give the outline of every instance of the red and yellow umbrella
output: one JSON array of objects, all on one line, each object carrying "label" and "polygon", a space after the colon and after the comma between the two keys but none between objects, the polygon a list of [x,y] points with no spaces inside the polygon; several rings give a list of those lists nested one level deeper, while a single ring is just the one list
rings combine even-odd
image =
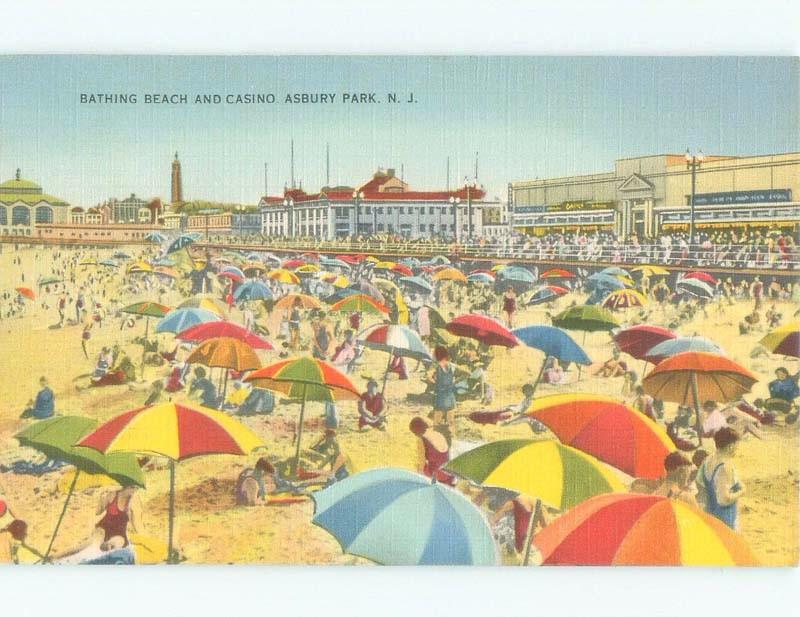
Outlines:
[{"label": "red and yellow umbrella", "polygon": [[663,460],[675,447],[664,429],[647,417],[619,401],[607,396],[584,393],[570,393],[547,396],[535,400],[526,415],[543,423],[565,444],[589,454],[631,476],[639,478],[658,479],[665,475]]},{"label": "red and yellow umbrella", "polygon": [[298,301],[301,308],[306,310],[311,309],[318,309],[322,306],[319,300],[310,295],[298,293],[289,293],[278,300],[275,304],[274,308],[281,309],[292,309]]},{"label": "red and yellow umbrella", "polygon": [[533,541],[540,552],[543,565],[617,565],[712,566],[757,565],[757,561],[742,538],[717,519],[680,501],[661,496],[634,494],[602,494],[585,501],[555,520],[534,537]]},{"label": "red and yellow umbrella", "polygon": [[213,338],[224,337],[230,337],[242,341],[254,349],[274,350],[274,346],[270,342],[250,331],[238,324],[231,322],[217,321],[198,324],[187,329],[177,334],[177,338],[190,342],[199,343]]},{"label": "red and yellow umbrella", "polygon": [[567,270],[559,268],[553,268],[546,271],[540,275],[540,279],[570,278],[574,278],[575,275],[571,272]]},{"label": "red and yellow umbrella", "polygon": [[326,362],[306,357],[284,360],[262,368],[248,375],[245,380],[258,387],[276,391],[301,401],[294,465],[295,472],[299,463],[300,450],[306,401],[330,401],[346,399],[355,400],[360,399],[360,392],[347,376]]},{"label": "red and yellow umbrella", "polygon": [[169,540],[169,560],[174,558],[173,547],[175,480],[175,462],[199,456],[214,454],[245,455],[265,445],[249,428],[224,413],[201,407],[194,407],[173,403],[164,403],[124,412],[103,424],[81,440],[76,445],[92,448],[102,453],[129,452],[167,457],[170,461]]},{"label": "red and yellow umbrella", "polygon": [[354,312],[370,314],[389,314],[388,308],[367,294],[353,294],[342,299],[331,306],[331,312]]}]

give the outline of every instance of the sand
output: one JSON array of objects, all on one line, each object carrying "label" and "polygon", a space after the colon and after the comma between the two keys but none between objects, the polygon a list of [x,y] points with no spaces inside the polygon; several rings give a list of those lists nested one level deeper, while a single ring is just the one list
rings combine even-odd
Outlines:
[{"label": "sand", "polygon": [[[234,505],[233,486],[240,469],[255,462],[256,457],[211,456],[179,463],[177,469],[176,533],[179,547],[189,563],[230,563],[335,564],[366,563],[343,553],[333,537],[311,523],[313,503],[246,508]],[[56,395],[57,411],[105,420],[143,403],[147,394],[126,385],[78,390],[88,380],[75,378],[90,373],[101,346],[119,342],[137,363],[142,350],[130,340],[144,332],[144,322],[120,332],[118,318],[94,329],[87,361],[81,349],[81,325],[50,329],[58,320],[54,295],[45,310],[39,297],[22,318],[0,319],[0,461],[32,454],[18,446],[12,435],[31,422],[17,419],[26,402],[37,392],[39,375],[46,375]],[[781,424],[763,429],[764,439],[747,438],[740,447],[734,462],[748,492],[740,501],[741,532],[762,564],[790,565],[798,560],[798,430]],[[341,403],[338,410],[342,423],[339,439],[356,472],[379,466],[416,467],[417,445],[407,426],[410,419],[429,410],[414,397],[425,389],[412,361],[407,382],[391,376],[387,389],[390,419],[387,431],[358,432],[355,403]],[[741,301],[719,313],[715,307],[679,329],[684,335],[699,333],[719,343],[735,359],[760,376],[752,396],[763,396],[774,369],[784,364],[794,373],[799,364],[776,356],[750,360],[749,353],[764,332],[741,337],[736,326],[752,306]],[[0,494],[5,495],[17,515],[29,521],[30,545],[45,549],[66,495],[55,488],[62,471],[38,477],[0,473]],[[534,379],[543,357],[525,346],[508,351],[500,349],[489,370],[489,380],[496,390],[494,409],[520,401],[520,385]],[[34,287],[36,278],[50,272],[53,248],[20,249],[4,246],[0,258],[0,291],[23,285]],[[87,538],[92,529],[96,504],[102,489],[86,489],[73,497],[54,548],[56,553],[66,550]],[[297,404],[279,404],[274,415],[243,419],[267,444],[270,455],[287,456],[293,451],[290,429],[300,412]],[[144,534],[166,539],[168,474],[164,468],[146,473],[147,488],[141,492]],[[484,407],[476,400],[457,406],[457,441],[474,443],[508,437],[531,437],[527,426],[496,427],[476,425],[465,416]],[[582,391],[621,396],[622,378],[602,379],[584,375],[580,382],[570,373],[571,383],[557,388],[542,386],[539,393]],[[368,350],[352,379],[362,388],[369,376],[378,377],[385,366],[386,354]],[[607,334],[597,333],[586,337],[585,348],[594,361],[609,358],[610,342]],[[516,317],[519,325],[546,322],[545,311],[555,312],[569,305],[570,297],[550,307],[528,309]],[[308,445],[321,434],[322,405],[311,403],[306,410],[309,423],[302,443]],[[157,296],[133,298],[118,292],[121,272],[105,285],[107,300],[117,295],[122,304]],[[146,374],[148,382],[166,375],[167,368],[150,367]],[[113,251],[102,249],[83,252],[99,259],[109,257]],[[791,316],[796,308],[788,303],[777,303],[784,316]],[[173,349],[172,335],[159,335],[163,349]],[[265,323],[274,342],[278,327],[274,319]],[[655,309],[650,322],[667,324],[659,309]],[[258,352],[265,363],[278,359],[275,352]],[[181,299],[175,293],[164,296],[165,303],[175,306]],[[97,268],[77,268],[79,281]],[[235,308],[231,319],[241,323],[242,316]],[[142,250],[130,246],[125,250],[134,255]],[[444,307],[443,312],[460,312],[454,307]],[[22,266],[11,263],[16,256],[22,259]],[[186,400],[180,393],[173,400]]]}]

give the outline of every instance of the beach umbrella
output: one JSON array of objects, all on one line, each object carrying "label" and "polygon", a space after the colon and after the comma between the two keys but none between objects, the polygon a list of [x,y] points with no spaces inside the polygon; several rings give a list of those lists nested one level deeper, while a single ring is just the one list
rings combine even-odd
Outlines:
[{"label": "beach umbrella", "polygon": [[338,268],[349,271],[352,266],[342,259],[321,257],[320,261],[320,265],[327,268]]},{"label": "beach umbrella", "polygon": [[447,265],[451,264],[451,260],[447,256],[443,255],[436,255],[429,260],[430,263],[436,265]]},{"label": "beach umbrella", "polygon": [[417,276],[409,276],[405,277],[401,277],[398,282],[421,291],[426,294],[431,294],[434,290],[433,286],[424,278]]},{"label": "beach umbrella", "polygon": [[330,273],[326,273],[321,276],[321,280],[328,284],[338,288],[347,288],[350,284],[350,280],[345,276],[340,274]]},{"label": "beach umbrella", "polygon": [[302,259],[292,258],[286,260],[282,262],[282,268],[289,270],[294,270],[294,269],[302,266],[307,265],[308,262]]},{"label": "beach umbrella", "polygon": [[432,360],[432,355],[415,330],[403,325],[389,324],[378,324],[363,331],[358,338],[359,342],[365,347],[386,352],[390,355],[383,380],[382,392],[385,391],[388,376],[389,366],[394,355],[412,358],[419,360]]},{"label": "beach umbrella", "polygon": [[374,264],[374,269],[379,270],[392,270],[397,264],[393,261],[380,261]]},{"label": "beach umbrella", "polygon": [[279,268],[270,271],[267,275],[270,279],[286,284],[300,285],[300,280],[296,274],[284,268]]},{"label": "beach umbrella", "polygon": [[692,336],[688,337],[678,337],[661,342],[650,349],[644,358],[651,363],[657,364],[666,358],[677,354],[691,351],[698,352],[723,353],[721,348],[714,342],[704,337],[698,336]]},{"label": "beach umbrella", "polygon": [[618,277],[630,278],[630,275],[628,271],[622,268],[615,266],[610,266],[612,267],[607,267],[601,270],[599,273]]},{"label": "beach umbrella", "polygon": [[650,276],[667,276],[670,274],[669,270],[660,266],[654,265],[642,265],[644,266],[639,266],[632,269],[632,272],[639,272],[643,275]]},{"label": "beach umbrella", "polygon": [[718,279],[712,275],[704,271],[693,271],[683,275],[681,278],[681,281],[686,280],[692,280],[692,279],[701,281],[707,284],[713,288],[719,283]]},{"label": "beach umbrella", "polygon": [[246,278],[245,277],[244,272],[239,268],[235,266],[230,265],[224,267],[220,269],[219,275],[226,273],[232,274],[242,279]]},{"label": "beach umbrella", "polygon": [[675,339],[677,335],[666,328],[650,325],[637,325],[618,331],[614,336],[614,340],[619,350],[626,353],[638,360],[646,360],[647,352],[658,344],[671,339]]},{"label": "beach umbrella", "polygon": [[364,294],[355,294],[346,297],[332,305],[330,310],[333,312],[346,312],[350,313],[354,312],[377,315],[389,313],[389,309],[368,295]]},{"label": "beach umbrella", "polygon": [[358,283],[358,289],[364,294],[368,295],[381,304],[385,304],[385,298],[379,288],[367,279],[361,279]]},{"label": "beach umbrella", "polygon": [[758,380],[751,372],[727,357],[713,353],[689,351],[672,356],[662,361],[643,379],[642,384],[647,393],[656,398],[695,408],[698,439],[702,445],[702,427],[700,417],[700,405],[705,401],[726,402],[739,400]]},{"label": "beach umbrella", "polygon": [[242,270],[247,276],[253,276],[257,273],[264,272],[268,271],[265,265],[259,262],[250,262],[243,265]]},{"label": "beach umbrella", "polygon": [[742,538],[718,519],[679,500],[657,495],[627,494],[610,494],[593,497],[556,519],[534,537],[533,542],[540,552],[543,565],[619,565],[710,566],[757,565],[757,561]]},{"label": "beach umbrella", "polygon": [[321,302],[316,298],[307,294],[291,293],[280,298],[275,304],[275,309],[292,309],[298,302],[301,309],[308,310],[321,308]]},{"label": "beach umbrella", "polygon": [[87,267],[90,266],[97,266],[98,264],[97,260],[93,259],[85,259],[80,262],[79,261],[79,266]]},{"label": "beach umbrella", "polygon": [[495,274],[499,272],[508,266],[509,265],[505,264],[500,263],[502,264],[497,264],[491,267],[490,271]]},{"label": "beach umbrella", "polygon": [[602,306],[606,308],[616,309],[623,308],[640,307],[646,305],[648,302],[645,296],[638,291],[631,289],[621,289],[612,292],[607,296],[603,302]]},{"label": "beach umbrella", "polygon": [[659,479],[665,476],[664,459],[674,449],[674,445],[664,429],[651,419],[620,401],[608,396],[586,393],[553,394],[535,400],[524,415],[545,424],[562,443],[587,453],[635,478]]},{"label": "beach umbrella", "polygon": [[405,257],[400,260],[399,263],[403,264],[411,268],[416,268],[420,266],[422,262],[418,258],[414,257]]},{"label": "beach umbrella", "polygon": [[774,330],[765,336],[759,341],[762,346],[772,353],[785,356],[800,357],[800,322],[796,321],[784,325]]},{"label": "beach umbrella", "polygon": [[190,364],[201,364],[211,368],[224,368],[224,381],[222,387],[221,401],[225,400],[229,370],[240,372],[254,370],[261,367],[261,362],[253,348],[245,342],[237,338],[222,336],[203,340],[192,352],[185,361]]},{"label": "beach umbrella", "polygon": [[21,446],[33,448],[44,454],[51,459],[61,461],[75,466],[76,470],[69,488],[66,499],[44,556],[46,561],[51,551],[79,477],[81,473],[107,476],[123,485],[133,485],[144,487],[144,477],[135,456],[129,453],[105,454],[88,449],[74,446],[77,442],[97,427],[98,422],[93,419],[76,416],[60,416],[36,422],[15,436]]},{"label": "beach umbrella", "polygon": [[534,392],[540,381],[549,357],[555,358],[562,362],[575,362],[576,364],[587,365],[591,364],[591,360],[585,352],[565,331],[553,326],[541,325],[533,325],[512,330],[513,335],[527,346],[543,352],[545,356],[536,379],[533,385]]},{"label": "beach umbrella", "polygon": [[296,449],[293,467],[296,473],[299,464],[300,450],[306,401],[331,402],[335,400],[356,400],[360,398],[360,392],[347,376],[331,365],[323,361],[306,357],[294,358],[296,359],[283,360],[257,370],[245,377],[245,381],[252,383],[254,386],[279,392],[290,397],[301,401],[300,415],[296,440]]},{"label": "beach umbrella", "polygon": [[482,272],[477,272],[479,273],[474,273],[467,276],[467,280],[469,283],[486,284],[491,284],[495,282],[495,278],[490,274]]},{"label": "beach umbrella", "polygon": [[236,302],[244,301],[263,300],[270,300],[273,296],[272,292],[268,286],[261,281],[255,280],[249,280],[240,285],[234,292],[233,297]]},{"label": "beach umbrella", "polygon": [[54,276],[46,276],[39,279],[38,283],[39,287],[49,285],[56,283],[62,282],[63,280],[62,278]]},{"label": "beach umbrella", "polygon": [[403,276],[413,276],[413,270],[409,266],[402,263],[396,263],[390,270],[394,272]]},{"label": "beach umbrella", "polygon": [[544,285],[533,290],[525,303],[531,305],[535,305],[555,300],[557,298],[569,293],[569,290],[563,287],[554,285]]},{"label": "beach umbrella", "polygon": [[387,294],[395,295],[400,290],[396,283],[387,279],[383,278],[373,278],[372,282],[383,294]]},{"label": "beach umbrella", "polygon": [[553,268],[549,269],[540,275],[539,279],[573,278],[576,276],[571,272],[561,268]]},{"label": "beach umbrella", "polygon": [[576,330],[585,332],[606,331],[610,331],[620,326],[614,317],[607,309],[596,306],[584,305],[582,306],[573,306],[553,317],[552,321],[553,325],[568,330]]},{"label": "beach umbrella", "polygon": [[98,264],[106,267],[110,267],[114,268],[118,267],[118,264],[113,260],[109,259],[105,259],[98,262]]},{"label": "beach umbrella", "polygon": [[222,317],[227,310],[227,306],[218,298],[208,295],[200,295],[190,298],[178,305],[177,309],[196,308],[210,311]]},{"label": "beach umbrella", "polygon": [[162,333],[169,332],[177,334],[193,326],[203,323],[217,321],[221,320],[218,314],[208,310],[199,308],[179,308],[172,311],[162,318],[156,327],[156,333]]},{"label": "beach umbrella", "polygon": [[162,233],[157,231],[153,231],[146,234],[144,237],[145,240],[150,242],[161,243],[166,241],[167,237]]},{"label": "beach umbrella", "polygon": [[440,483],[432,483],[428,478],[404,469],[384,468],[359,473],[312,494],[315,504],[313,523],[326,530],[336,538],[344,552],[366,558],[383,565],[497,565],[498,557],[491,529],[481,511],[463,495]]},{"label": "beach umbrella", "polygon": [[19,295],[24,297],[30,300],[34,300],[36,296],[35,292],[31,289],[27,287],[18,287],[14,289]]},{"label": "beach umbrella", "polygon": [[319,265],[315,264],[305,264],[294,269],[296,274],[312,274],[319,273],[320,269]]},{"label": "beach umbrella", "polygon": [[199,343],[213,338],[224,337],[235,338],[245,343],[254,349],[274,350],[274,346],[270,342],[238,324],[232,322],[220,321],[214,321],[199,324],[182,331],[176,337],[182,340],[194,343]]},{"label": "beach umbrella", "polygon": [[514,282],[532,284],[536,281],[536,278],[532,272],[524,268],[515,266],[511,266],[506,268],[505,268],[498,272],[497,277],[499,279],[506,282]]},{"label": "beach umbrella", "polygon": [[[121,309],[121,312],[145,317],[145,328],[144,339],[146,343],[149,332],[149,317],[162,318],[171,311],[170,307],[151,301],[142,301],[127,306]],[[142,356],[140,371],[141,376],[144,380],[144,364],[146,349],[146,344],[143,345]]]},{"label": "beach umbrella", "polygon": [[456,336],[472,338],[487,345],[503,346],[510,348],[515,346],[519,343],[513,333],[498,321],[490,317],[478,314],[465,314],[455,318],[446,325],[447,331]]},{"label": "beach umbrella", "polygon": [[188,235],[181,235],[172,242],[167,249],[165,253],[170,254],[176,252],[187,247],[195,242],[195,238]]},{"label": "beach umbrella", "polygon": [[599,288],[611,290],[622,289],[626,287],[625,283],[617,277],[612,275],[600,273],[594,273],[586,279],[586,287],[589,289],[595,289]]},{"label": "beach umbrella", "polygon": [[467,282],[467,278],[461,271],[451,267],[447,267],[440,270],[433,275],[433,279],[437,281],[444,281]]},{"label": "beach umbrella", "polygon": [[365,259],[365,255],[356,255],[343,254],[339,255],[336,255],[335,259],[342,261],[350,265],[355,265],[359,263]]},{"label": "beach umbrella", "polygon": [[158,276],[163,276],[171,278],[176,278],[180,275],[178,271],[171,267],[161,265],[154,268],[154,273]]},{"label": "beach umbrella", "polygon": [[692,278],[683,278],[677,282],[676,289],[680,292],[686,293],[701,298],[708,299],[712,299],[714,295],[714,289],[707,283],[698,279]]},{"label": "beach umbrella", "polygon": [[114,258],[117,259],[127,260],[132,258],[129,254],[123,251],[116,251],[113,255]]},{"label": "beach umbrella", "polygon": [[352,295],[358,295],[361,293],[360,289],[357,289],[352,287],[342,288],[336,289],[336,291],[323,299],[328,304],[334,304],[342,299]]},{"label": "beach umbrella", "polygon": [[248,427],[226,414],[215,410],[169,402],[126,411],[108,421],[80,440],[77,444],[108,454],[127,452],[165,457],[170,460],[169,486],[168,557],[170,563],[174,561],[173,541],[175,498],[175,464],[186,459],[213,454],[245,455],[265,445]]},{"label": "beach umbrella", "polygon": [[238,284],[244,283],[244,277],[237,274],[233,272],[221,272],[216,276],[221,279],[227,279],[232,281]]},{"label": "beach umbrella", "polygon": [[255,252],[249,252],[245,257],[248,261],[254,262],[258,262],[263,258],[262,254]]}]

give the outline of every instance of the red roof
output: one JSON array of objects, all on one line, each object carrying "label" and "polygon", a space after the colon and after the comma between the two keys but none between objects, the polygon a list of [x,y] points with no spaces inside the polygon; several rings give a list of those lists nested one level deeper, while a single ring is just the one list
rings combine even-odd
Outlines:
[{"label": "red roof", "polygon": [[[467,201],[467,189],[462,187],[458,190],[452,191],[411,191],[399,192],[359,191],[364,193],[363,201],[448,201],[450,197],[458,197],[463,201]],[[291,189],[286,191],[286,198],[291,198],[296,203],[300,203],[325,199],[338,202],[353,202],[352,192],[342,191],[333,191],[309,194],[299,189]],[[268,196],[261,199],[269,205],[282,205],[284,198],[280,197]],[[486,194],[484,190],[476,188],[470,190],[471,198],[475,200],[482,200]]]}]

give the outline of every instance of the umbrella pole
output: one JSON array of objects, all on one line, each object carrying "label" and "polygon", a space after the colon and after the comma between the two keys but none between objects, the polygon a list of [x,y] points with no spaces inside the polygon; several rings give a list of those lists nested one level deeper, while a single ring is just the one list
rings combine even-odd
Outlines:
[{"label": "umbrella pole", "polygon": [[537,499],[536,503],[530,517],[525,540],[525,550],[522,565],[525,566],[529,565],[533,532],[537,518],[539,517],[541,509],[541,500]]},{"label": "umbrella pole", "polygon": [[175,563],[173,552],[174,528],[175,491],[175,463],[174,459],[170,459],[170,469],[169,482],[170,486],[169,501],[168,539],[168,546],[167,563],[170,564]]},{"label": "umbrella pole", "polygon": [[306,394],[307,384],[303,384],[303,389],[302,393],[300,414],[297,435],[297,440],[295,456],[293,464],[293,475],[296,477],[299,466],[301,442],[302,433],[306,400]]},{"label": "umbrella pole", "polygon": [[700,405],[696,372],[692,374],[691,383],[696,415],[696,428],[699,446],[702,446],[702,424],[700,416]]},{"label": "umbrella pole", "polygon": [[224,374],[224,378],[222,395],[220,405],[220,409],[224,404],[227,390],[228,376],[228,369],[223,367]]},{"label": "umbrella pole", "polygon": [[80,473],[80,469],[76,468],[76,472],[74,476],[61,512],[52,535],[46,551],[42,559],[43,563],[46,563],[65,515],[67,508],[73,494]]},{"label": "umbrella pole", "polygon": [[143,348],[141,361],[140,370],[141,381],[144,381],[144,371],[145,359],[147,344],[147,340],[149,332],[149,315],[146,318],[146,324],[144,337],[143,344]]},{"label": "umbrella pole", "polygon": [[542,363],[536,379],[533,384],[533,391],[531,397],[532,399],[540,382],[544,372],[549,356],[546,354],[543,363]]},{"label": "umbrella pole", "polygon": [[[582,343],[581,347],[585,349],[585,344],[587,333],[586,329],[583,332]],[[578,380],[576,381],[580,382],[582,373],[582,366],[583,365],[579,364]]]},{"label": "umbrella pole", "polygon": [[383,378],[381,393],[382,397],[384,395],[388,377],[389,372],[394,354],[394,349],[390,347],[389,357],[386,368]]}]

